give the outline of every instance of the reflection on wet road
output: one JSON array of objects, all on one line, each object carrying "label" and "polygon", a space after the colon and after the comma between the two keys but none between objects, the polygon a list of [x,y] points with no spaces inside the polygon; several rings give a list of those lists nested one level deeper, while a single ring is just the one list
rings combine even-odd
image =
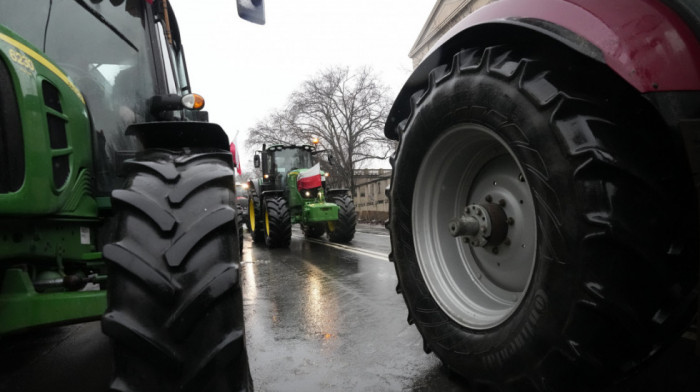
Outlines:
[{"label": "reflection on wet road", "polygon": [[320,240],[305,240],[300,232],[295,229],[290,249],[270,249],[246,242],[242,272],[246,314],[247,340],[252,371],[257,391],[376,391],[421,390],[461,391],[458,382],[449,378],[436,357],[423,354],[421,338],[415,328],[406,323],[406,309],[402,299],[395,291],[396,279],[392,264],[386,260],[390,249],[386,232],[360,229],[352,243],[347,245],[329,243],[325,238]]}]

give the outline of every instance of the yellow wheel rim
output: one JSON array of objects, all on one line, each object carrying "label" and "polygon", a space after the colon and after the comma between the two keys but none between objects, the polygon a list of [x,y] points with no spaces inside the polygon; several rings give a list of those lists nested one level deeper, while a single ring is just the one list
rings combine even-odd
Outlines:
[{"label": "yellow wheel rim", "polygon": [[265,212],[265,218],[266,232],[269,238],[270,233],[269,216],[267,209]]},{"label": "yellow wheel rim", "polygon": [[252,232],[255,232],[255,214],[254,203],[253,198],[249,199],[249,209],[248,207],[249,215],[249,221],[250,227]]},{"label": "yellow wheel rim", "polygon": [[335,222],[333,221],[329,221],[327,222],[328,230],[331,232],[335,231]]}]

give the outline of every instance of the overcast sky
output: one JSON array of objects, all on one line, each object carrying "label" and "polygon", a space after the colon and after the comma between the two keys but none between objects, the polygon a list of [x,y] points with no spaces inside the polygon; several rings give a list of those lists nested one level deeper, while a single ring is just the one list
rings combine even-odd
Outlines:
[{"label": "overcast sky", "polygon": [[[267,24],[260,26],[238,18],[235,0],[169,0],[180,26],[193,91],[204,96],[211,121],[220,124],[232,140],[237,133],[236,143],[243,150],[248,130],[273,110],[284,107],[289,96],[302,82],[330,65],[346,65],[352,68],[369,65],[396,95],[413,67],[408,55],[436,0],[265,0]],[[252,159],[252,152],[243,151],[242,162]]]}]

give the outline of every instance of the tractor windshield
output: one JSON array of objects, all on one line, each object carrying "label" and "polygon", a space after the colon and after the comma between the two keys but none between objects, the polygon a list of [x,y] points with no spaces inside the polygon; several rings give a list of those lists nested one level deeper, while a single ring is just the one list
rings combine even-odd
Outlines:
[{"label": "tractor windshield", "polygon": [[313,161],[311,151],[300,148],[288,148],[275,151],[271,171],[276,176],[285,176],[289,172],[296,169],[303,169],[313,167]]}]

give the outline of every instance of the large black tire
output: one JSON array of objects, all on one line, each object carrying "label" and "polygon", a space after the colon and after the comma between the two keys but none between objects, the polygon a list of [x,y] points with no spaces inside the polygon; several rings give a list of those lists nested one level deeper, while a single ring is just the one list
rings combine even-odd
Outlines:
[{"label": "large black tire", "polygon": [[338,193],[334,194],[330,194],[328,198],[329,202],[337,204],[339,208],[337,221],[332,221],[327,223],[327,232],[330,241],[344,243],[350,242],[354,237],[357,219],[354,203],[351,197],[345,193]]},{"label": "large black tire", "polygon": [[[455,55],[451,63],[433,69],[427,86],[413,95],[411,114],[396,127],[401,141],[394,157],[390,202],[391,255],[410,317],[424,338],[425,352],[433,351],[447,367],[468,379],[473,391],[563,391],[596,390],[627,377],[685,329],[693,313],[698,261],[696,211],[689,173],[669,131],[647,103],[600,64],[562,55],[553,61],[542,54],[523,54],[505,47],[465,50]],[[489,235],[464,237],[453,219],[469,215],[490,217]]]},{"label": "large black tire", "polygon": [[108,308],[102,320],[102,331],[111,338],[114,351],[115,373],[111,388],[116,391],[226,391],[253,390],[245,344],[238,242],[236,231],[233,179],[230,155],[216,152],[183,153],[161,150],[149,150],[126,162],[124,167],[128,172],[126,188],[112,192],[115,212],[119,220],[118,241],[104,246],[104,255],[109,261]]},{"label": "large black tire", "polygon": [[302,223],[301,228],[306,238],[313,239],[317,239],[323,236],[325,230],[326,224],[323,222],[319,223],[311,223],[304,225]]},{"label": "large black tire", "polygon": [[248,202],[249,207],[248,210],[248,225],[252,240],[256,243],[262,243],[264,240],[264,233],[265,229],[264,216],[261,206],[260,198],[256,194],[251,192]]},{"label": "large black tire", "polygon": [[265,232],[265,243],[270,248],[278,248],[287,247],[290,245],[292,229],[291,221],[291,217],[286,199],[279,196],[269,196],[264,199],[265,209]]}]

